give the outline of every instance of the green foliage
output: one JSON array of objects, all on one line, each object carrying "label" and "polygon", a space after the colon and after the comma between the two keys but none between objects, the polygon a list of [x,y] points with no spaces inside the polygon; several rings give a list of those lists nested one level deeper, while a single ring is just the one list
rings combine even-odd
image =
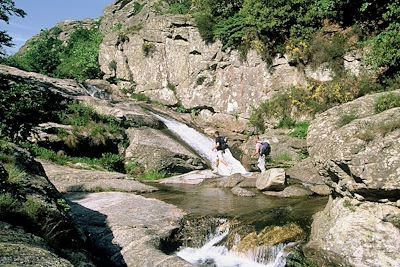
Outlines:
[{"label": "green foliage", "polygon": [[116,154],[109,153],[105,153],[102,156],[101,160],[100,158],[100,164],[106,169],[110,171],[124,172],[125,171],[124,166],[123,159],[120,155]]},{"label": "green foliage", "polygon": [[70,34],[69,38],[65,44],[59,39],[60,29],[56,27],[50,30],[43,30],[40,35],[32,39],[28,42],[26,50],[9,58],[6,63],[25,70],[36,72],[55,77],[64,78],[71,78],[80,81],[91,79],[100,78],[102,73],[98,63],[99,46],[102,41],[102,35],[97,27],[90,29],[82,28],[78,28]]},{"label": "green foliage", "polygon": [[9,193],[3,193],[3,191],[0,195],[0,214],[9,212],[13,211],[16,207],[16,199]]},{"label": "green foliage", "polygon": [[379,97],[375,102],[374,107],[375,113],[379,113],[392,108],[399,107],[400,107],[400,95],[392,93],[388,93]]},{"label": "green foliage", "polygon": [[188,109],[187,109],[182,105],[178,105],[180,106],[176,107],[176,112],[181,113],[188,113]]},{"label": "green foliage", "polygon": [[91,79],[101,78],[102,73],[100,69],[98,61],[99,51],[99,47],[103,37],[98,28],[89,29],[81,28],[76,30],[71,34],[66,46],[62,51],[60,58],[61,63],[57,66],[56,75],[62,78],[71,78],[80,81]]},{"label": "green foliage", "polygon": [[142,10],[144,6],[144,4],[141,4],[137,2],[134,2],[133,7],[132,13],[129,15],[132,16],[137,15]]},{"label": "green foliage", "polygon": [[308,133],[309,123],[310,122],[298,122],[300,123],[296,123],[294,129],[288,134],[292,137],[298,138],[301,139],[306,139]]},{"label": "green foliage", "polygon": [[168,89],[174,92],[176,92],[176,86],[168,81],[167,86]]},{"label": "green foliage", "polygon": [[62,210],[66,213],[70,212],[71,211],[71,207],[70,206],[65,199],[61,198],[57,200],[57,204],[58,208]]},{"label": "green foliage", "polygon": [[32,39],[27,43],[28,47],[26,51],[22,54],[17,54],[10,58],[10,63],[16,67],[29,71],[36,72],[47,75],[52,76],[56,76],[57,67],[61,64],[61,56],[63,48],[61,40],[58,39],[59,28],[54,28],[51,30],[43,30],[38,37]]},{"label": "green foliage", "polygon": [[8,163],[10,164],[5,164],[4,166],[8,174],[8,177],[7,182],[11,184],[19,184],[23,181],[26,176],[26,173],[18,168],[15,164],[11,163],[12,164]]},{"label": "green foliage", "polygon": [[131,96],[131,98],[135,99],[135,100],[144,102],[149,103],[151,102],[151,99],[143,93],[132,93]]},{"label": "green foliage", "polygon": [[52,98],[51,95],[34,89],[32,86],[19,84],[14,84],[10,85],[8,81],[0,79],[0,108],[1,112],[0,121],[0,136],[9,140],[16,141],[25,140],[29,135],[34,127],[43,122],[47,121],[53,117],[53,109],[55,114],[63,106],[57,100]]},{"label": "green foliage", "polygon": [[358,117],[356,113],[352,112],[351,113],[343,114],[340,117],[338,122],[337,123],[337,127],[342,127],[348,124],[354,120],[359,118]]},{"label": "green foliage", "polygon": [[[24,17],[26,14],[23,10],[16,7],[14,1],[8,0],[2,0],[0,3],[0,21],[2,21],[8,24],[10,16],[13,16]],[[13,46],[12,39],[7,33],[6,31],[0,30],[0,58],[2,58],[5,54],[3,47],[6,46],[10,47]]]},{"label": "green foliage", "polygon": [[189,13],[191,7],[192,1],[190,0],[171,0],[167,1],[169,4],[169,6],[168,13],[173,14],[185,14]]},{"label": "green foliage", "polygon": [[209,13],[198,13],[194,14],[195,21],[200,34],[203,40],[207,42],[212,42],[214,39],[214,35],[213,30],[215,22],[214,21],[214,17]]},{"label": "green foliage", "polygon": [[166,177],[166,173],[161,171],[162,172],[155,170],[151,170],[146,172],[139,178],[142,180],[152,181],[164,178]]},{"label": "green foliage", "polygon": [[207,78],[206,76],[201,76],[197,78],[196,83],[198,85],[202,85]]},{"label": "green foliage", "polygon": [[143,173],[144,169],[137,161],[133,160],[131,160],[125,164],[125,172],[130,175],[135,176],[137,176]]},{"label": "green foliage", "polygon": [[289,116],[286,116],[282,117],[278,124],[278,128],[286,128],[291,129],[296,126],[296,121],[292,118]]},{"label": "green foliage", "polygon": [[155,44],[150,42],[144,42],[142,46],[142,51],[145,57],[151,56],[156,50]]},{"label": "green foliage", "polygon": [[310,260],[305,257],[302,252],[296,250],[296,251],[290,253],[287,258],[286,261],[286,266],[289,267],[318,267],[317,265]]},{"label": "green foliage", "polygon": [[43,209],[43,203],[38,199],[32,196],[28,196],[26,200],[22,205],[21,210],[21,212],[33,221],[35,221],[39,218],[40,214]]}]

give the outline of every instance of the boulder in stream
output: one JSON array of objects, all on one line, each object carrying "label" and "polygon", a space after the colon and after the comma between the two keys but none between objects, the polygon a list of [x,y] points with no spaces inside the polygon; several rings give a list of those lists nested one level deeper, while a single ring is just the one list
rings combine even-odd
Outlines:
[{"label": "boulder in stream", "polygon": [[263,173],[259,174],[256,184],[257,189],[262,190],[280,190],[284,189],[286,181],[285,172],[286,171],[282,168],[273,168],[268,170]]}]

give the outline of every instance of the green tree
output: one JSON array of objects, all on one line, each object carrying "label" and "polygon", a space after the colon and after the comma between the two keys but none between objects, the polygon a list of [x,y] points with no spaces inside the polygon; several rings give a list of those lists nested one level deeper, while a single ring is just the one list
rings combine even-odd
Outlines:
[{"label": "green tree", "polygon": [[[26,14],[23,10],[15,7],[15,5],[14,1],[10,0],[1,0],[0,3],[0,20],[6,22],[4,23],[9,23],[10,16],[15,15],[15,16],[24,17]],[[4,46],[8,46],[9,47],[13,46],[11,35],[10,37],[5,30],[0,30],[0,57],[3,57],[5,54],[4,50]]]}]

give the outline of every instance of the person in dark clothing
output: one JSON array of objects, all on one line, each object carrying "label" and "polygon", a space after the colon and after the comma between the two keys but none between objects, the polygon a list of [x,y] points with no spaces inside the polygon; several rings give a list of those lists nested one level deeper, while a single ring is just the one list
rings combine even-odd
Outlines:
[{"label": "person in dark clothing", "polygon": [[228,166],[227,162],[223,158],[225,151],[228,147],[225,136],[224,138],[222,135],[221,137],[218,131],[216,131],[215,134],[215,144],[212,150],[217,152],[217,157],[214,165],[213,172],[216,173],[217,173],[219,164],[222,163],[228,167]]}]

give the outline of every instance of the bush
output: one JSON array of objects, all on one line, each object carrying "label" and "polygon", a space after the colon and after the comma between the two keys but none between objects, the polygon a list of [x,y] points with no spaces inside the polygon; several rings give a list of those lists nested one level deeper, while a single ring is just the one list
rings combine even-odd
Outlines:
[{"label": "bush", "polygon": [[2,214],[10,212],[14,210],[15,210],[17,201],[16,200],[10,193],[3,193],[3,191],[0,195],[0,214]]},{"label": "bush", "polygon": [[389,93],[379,97],[375,102],[374,107],[375,113],[379,113],[392,108],[399,107],[400,107],[400,95],[398,95],[393,93]]},{"label": "bush", "polygon": [[27,138],[32,131],[32,129],[40,123],[45,122],[55,117],[55,113],[62,109],[63,105],[58,97],[52,96],[51,94],[42,92],[29,85],[15,84],[10,85],[9,82],[0,78],[0,108],[1,112],[0,121],[0,136],[7,139],[18,142]]},{"label": "bush", "polygon": [[130,175],[135,176],[137,176],[143,173],[143,168],[137,161],[131,160],[125,164],[125,172]]},{"label": "bush", "polygon": [[291,129],[296,126],[296,121],[292,118],[288,116],[284,116],[279,122],[278,124],[278,128],[286,128]]},{"label": "bush", "polygon": [[166,177],[166,173],[161,171],[161,172],[156,170],[152,170],[144,173],[140,178],[142,180],[146,180],[151,181],[161,179]]},{"label": "bush", "polygon": [[298,124],[297,122],[294,128],[289,134],[292,138],[293,137],[301,139],[306,139],[308,133],[309,123],[310,122],[299,122]]},{"label": "bush", "polygon": [[214,36],[213,29],[215,23],[214,21],[214,17],[209,13],[198,13],[194,14],[195,21],[200,34],[203,40],[207,42],[211,42],[214,40]]},{"label": "bush", "polygon": [[348,124],[354,120],[358,118],[357,114],[353,113],[348,113],[350,114],[342,114],[337,123],[337,127],[339,127],[339,128],[344,126]]},{"label": "bush", "polygon": [[192,1],[190,0],[169,0],[169,6],[168,13],[173,14],[185,14],[189,13],[192,3]]},{"label": "bush", "polygon": [[124,163],[123,164],[123,159],[120,155],[116,154],[108,153],[104,153],[101,159],[100,160],[100,164],[106,169],[110,171],[125,172]]}]

